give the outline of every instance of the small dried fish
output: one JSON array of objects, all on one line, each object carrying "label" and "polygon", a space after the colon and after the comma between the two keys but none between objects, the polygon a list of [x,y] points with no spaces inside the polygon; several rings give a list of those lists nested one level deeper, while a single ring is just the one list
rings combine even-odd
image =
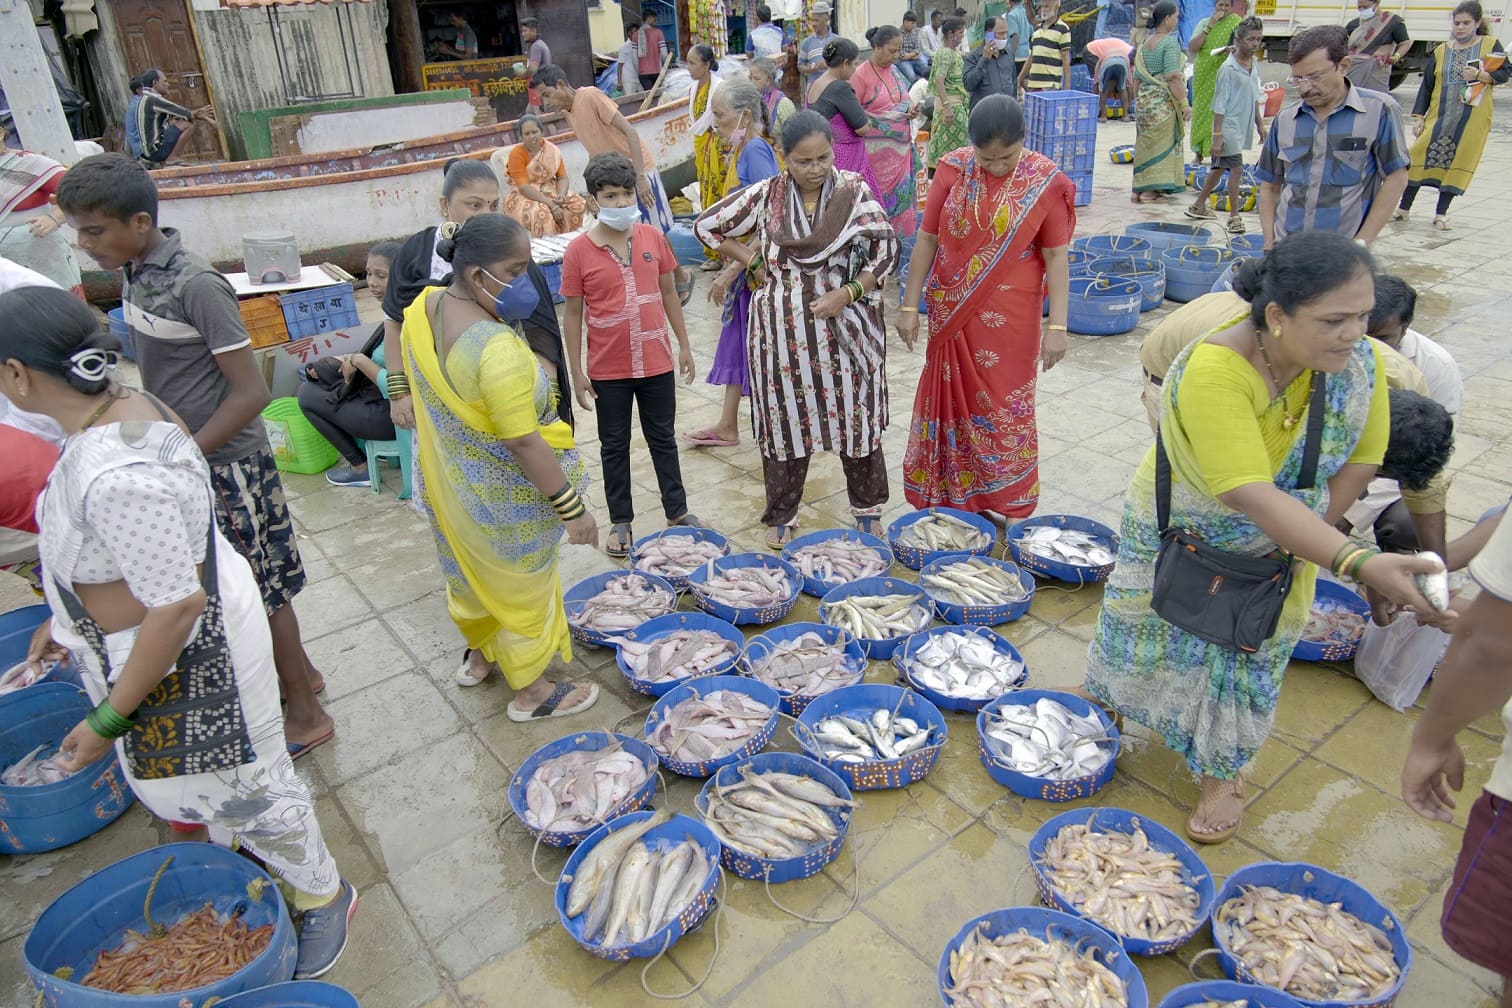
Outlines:
[{"label": "small dried fish", "polygon": [[567,604],[566,611],[569,623],[579,628],[613,636],[635,628],[650,619],[674,611],[677,605],[676,596],[662,587],[632,572],[611,578],[602,590],[586,600]]},{"label": "small dried fish", "polygon": [[1199,925],[1200,895],[1189,881],[1183,863],[1171,853],[1152,847],[1144,830],[1136,825],[1132,832],[1100,832],[1093,829],[1094,814],[1087,824],[1067,824],[1046,845],[1042,866],[1052,887],[1084,916],[1121,936],[1156,942],[1175,940],[1194,932]]},{"label": "small dried fish", "polygon": [[691,583],[690,588],[700,597],[729,606],[743,608],[762,608],[781,604],[794,596],[795,589],[787,573],[779,568],[762,565],[715,570],[711,562],[709,576],[701,581]]},{"label": "small dried fish", "polygon": [[1020,579],[1003,568],[977,557],[973,557],[941,565],[921,578],[921,582],[935,597],[947,602],[965,606],[1001,605],[1023,601],[1028,595]]},{"label": "small dried fish", "polygon": [[659,536],[645,542],[633,552],[633,567],[664,577],[681,578],[712,560],[725,555],[725,550],[715,543],[697,539],[687,535],[675,534]]},{"label": "small dried fish", "polygon": [[850,596],[825,604],[822,617],[825,622],[843,628],[859,639],[882,640],[908,636],[926,628],[934,616],[916,595],[893,594],[884,596]]},{"label": "small dried fish", "polygon": [[1219,906],[1214,916],[1214,929],[1257,982],[1309,1001],[1377,1002],[1400,978],[1400,970],[1385,932],[1344,910],[1339,902],[1327,903],[1268,886],[1252,886]]},{"label": "small dried fish", "polygon": [[619,643],[620,653],[638,679],[651,682],[668,682],[700,675],[733,658],[738,650],[733,642],[710,630],[678,630],[648,642],[624,640]]},{"label": "small dried fish", "polygon": [[1082,567],[1098,567],[1116,562],[1116,552],[1110,540],[1078,530],[1044,525],[1030,527],[1016,540],[1019,550],[1046,559]]},{"label": "small dried fish", "polygon": [[652,819],[610,833],[585,859],[585,864],[622,833],[631,834],[627,841],[620,841],[598,858],[593,876],[586,876],[581,867],[569,890],[568,918],[582,918],[584,940],[597,945],[615,947],[639,943],[669,925],[698,894],[716,865],[690,836],[676,844],[664,839],[648,842],[640,840],[654,823]]},{"label": "small dried fish", "polygon": [[1302,639],[1318,644],[1346,644],[1358,641],[1363,634],[1365,626],[1365,616],[1341,604],[1325,599],[1318,599],[1315,603],[1302,634]]},{"label": "small dried fish", "polygon": [[648,742],[657,752],[670,759],[684,763],[701,763],[733,753],[761,732],[773,715],[773,709],[746,694],[732,690],[716,690],[706,695],[689,697],[664,711],[662,720],[648,733]]},{"label": "small dried fish", "polygon": [[845,644],[829,644],[817,632],[809,631],[789,640],[776,643],[761,658],[750,660],[748,669],[753,677],[781,691],[803,697],[812,697],[824,694],[838,687],[855,683],[864,673],[864,662],[856,663],[845,653]]},{"label": "small dried fish", "polygon": [[704,821],[723,843],[763,858],[781,859],[801,856],[815,847],[830,842],[838,833],[838,827],[827,809],[853,807],[856,803],[841,797],[824,784],[810,777],[778,772],[757,772],[748,766],[741,769],[741,780],[731,785],[713,787],[702,814]]},{"label": "small dried fish", "polygon": [[896,716],[887,708],[878,708],[855,717],[842,715],[826,717],[817,722],[810,734],[825,758],[836,762],[859,763],[896,760],[929,746],[932,730],[908,717]]},{"label": "small dried fish", "polygon": [[1100,772],[1113,757],[1113,747],[1105,728],[1095,715],[1078,715],[1054,700],[1042,697],[1033,704],[1006,705],[987,712],[985,742],[997,760],[1018,773],[1053,780],[1067,780],[1089,776]]},{"label": "small dried fish", "polygon": [[1428,557],[1438,562],[1438,570],[1431,573],[1413,575],[1415,583],[1420,591],[1437,612],[1448,609],[1450,600],[1448,572],[1443,559],[1429,550],[1418,555]]},{"label": "small dried fish", "polygon": [[1128,998],[1124,983],[1113,971],[1097,960],[1094,947],[1081,951],[1061,939],[1041,939],[1022,928],[1010,934],[988,938],[982,925],[948,956],[951,984],[944,992],[951,1005],[963,1008],[1018,1008],[1032,1005],[1038,1008],[1127,1008]]},{"label": "small dried fish", "polygon": [[599,750],[575,750],[542,762],[525,784],[525,810],[522,818],[528,826],[549,832],[577,832],[601,823],[627,798],[643,786],[650,774],[642,761],[618,744]]},{"label": "small dried fish", "polygon": [[992,537],[974,526],[952,515],[933,513],[907,525],[898,533],[896,540],[899,545],[932,552],[959,552],[985,549],[991,545]]},{"label": "small dried fish", "polygon": [[817,580],[830,588],[866,577],[876,576],[885,572],[891,564],[876,548],[849,536],[842,536],[790,550],[786,557],[805,577]]},{"label": "small dried fish", "polygon": [[[20,760],[4,770],[0,777],[0,784],[12,787],[28,787],[55,783],[69,777],[71,773],[57,764],[56,759],[58,752],[55,746],[44,744],[37,747]],[[45,751],[51,754],[45,758],[41,757]]]},{"label": "small dried fish", "polygon": [[903,671],[913,683],[944,695],[963,700],[990,700],[1020,685],[1026,674],[1025,665],[997,649],[981,635],[968,630],[934,633],[900,662]]},{"label": "small dried fish", "polygon": [[273,923],[250,929],[238,914],[220,915],[208,901],[203,907],[180,918],[159,936],[128,928],[121,946],[98,953],[95,964],[82,980],[83,986],[129,995],[157,995],[193,990],[227,978],[246,967],[270,945],[275,928]]}]

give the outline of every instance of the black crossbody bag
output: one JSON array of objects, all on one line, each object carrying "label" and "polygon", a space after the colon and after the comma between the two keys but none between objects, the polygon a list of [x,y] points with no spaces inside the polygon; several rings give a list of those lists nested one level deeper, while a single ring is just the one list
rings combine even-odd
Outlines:
[{"label": "black crossbody bag", "polygon": [[[1163,441],[1157,432],[1156,457],[1156,503],[1161,542],[1156,558],[1151,607],[1162,619],[1202,639],[1226,649],[1254,653],[1274,633],[1294,575],[1289,556],[1250,557],[1231,554],[1207,544],[1194,532],[1170,527],[1171,472]],[[1325,382],[1316,381],[1312,393],[1297,489],[1312,489],[1316,482],[1324,413]]]}]

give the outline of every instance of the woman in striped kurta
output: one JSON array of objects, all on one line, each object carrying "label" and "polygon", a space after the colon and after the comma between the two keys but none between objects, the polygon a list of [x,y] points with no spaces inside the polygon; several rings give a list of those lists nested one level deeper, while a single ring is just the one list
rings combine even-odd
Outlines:
[{"label": "woman in striped kurta", "polygon": [[695,231],[704,244],[747,266],[753,288],[748,339],[754,433],[762,454],[769,546],[779,548],[793,537],[810,455],[818,451],[837,451],[841,455],[852,512],[860,529],[879,533],[881,508],[888,498],[887,472],[880,439],[888,420],[885,369],[885,332],[877,287],[896,264],[899,246],[888,216],[859,175],[834,169],[831,127],[815,112],[796,113],[781,130],[786,171],[726,197],[699,217]]}]

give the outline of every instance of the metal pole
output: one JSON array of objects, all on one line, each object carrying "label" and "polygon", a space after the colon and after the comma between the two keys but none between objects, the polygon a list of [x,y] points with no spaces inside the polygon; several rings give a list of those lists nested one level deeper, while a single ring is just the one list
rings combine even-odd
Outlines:
[{"label": "metal pole", "polygon": [[0,78],[23,145],[26,149],[52,158],[66,165],[72,165],[79,158],[34,21],[31,6],[24,0],[0,0]]}]

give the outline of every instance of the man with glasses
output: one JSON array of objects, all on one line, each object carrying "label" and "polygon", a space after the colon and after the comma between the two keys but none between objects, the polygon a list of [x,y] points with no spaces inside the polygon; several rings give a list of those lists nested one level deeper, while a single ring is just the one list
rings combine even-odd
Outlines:
[{"label": "man with glasses", "polygon": [[1349,235],[1364,244],[1374,240],[1389,218],[1407,184],[1410,161],[1399,104],[1388,95],[1355,87],[1344,75],[1343,66],[1348,49],[1348,36],[1340,26],[1317,26],[1294,35],[1287,54],[1292,71],[1289,83],[1297,88],[1301,101],[1284,107],[1273,122],[1258,163],[1260,223],[1267,251],[1289,233],[1306,230],[1333,230]]}]

